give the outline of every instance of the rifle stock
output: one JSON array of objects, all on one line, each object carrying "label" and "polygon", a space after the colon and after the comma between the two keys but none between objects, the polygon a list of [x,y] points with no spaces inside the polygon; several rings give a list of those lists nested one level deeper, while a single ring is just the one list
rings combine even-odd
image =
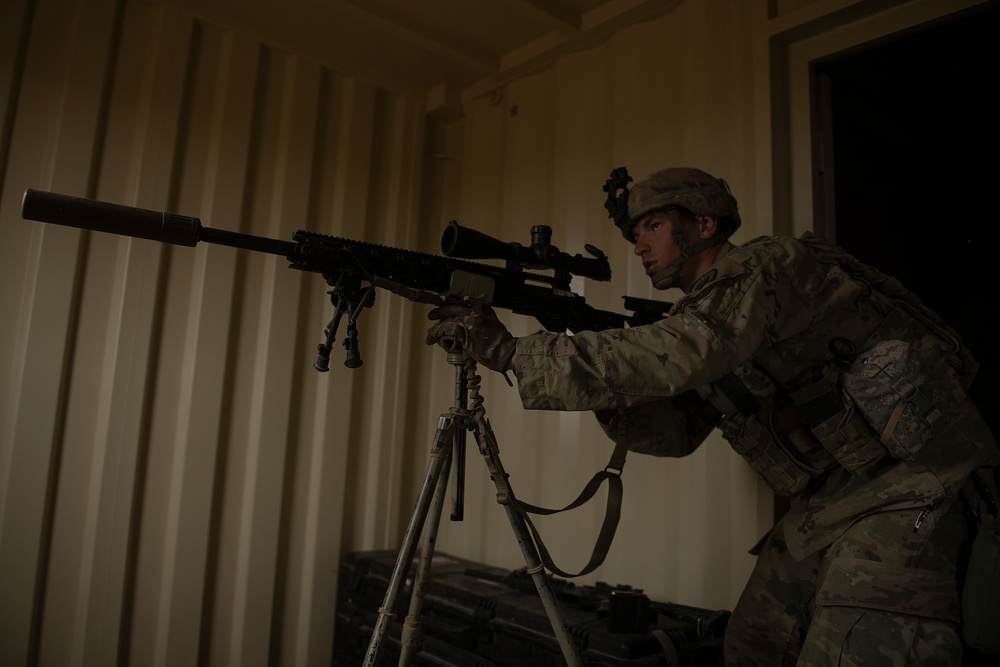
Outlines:
[{"label": "rifle stock", "polygon": [[[573,274],[608,281],[611,273],[603,252],[588,246],[593,258],[571,257],[548,243],[552,230],[543,226],[532,228],[532,246],[504,243],[451,222],[442,239],[443,256],[298,230],[286,241],[205,227],[200,219],[32,189],[25,190],[21,212],[25,219],[192,247],[203,241],[286,257],[292,268],[321,274],[331,288],[330,295],[336,311],[325,331],[326,341],[320,344],[316,370],[327,371],[330,352],[340,321],[347,316],[347,367],[362,365],[357,350],[357,319],[362,309],[373,304],[375,286],[392,286],[393,291],[416,301],[431,302],[447,296],[485,300],[494,307],[533,317],[550,331],[602,330],[650,323],[662,317],[671,304],[624,296],[630,315],[596,309],[569,288]],[[470,254],[473,258],[506,260],[505,268],[453,257],[452,253]],[[524,269],[552,269],[553,276]]]}]

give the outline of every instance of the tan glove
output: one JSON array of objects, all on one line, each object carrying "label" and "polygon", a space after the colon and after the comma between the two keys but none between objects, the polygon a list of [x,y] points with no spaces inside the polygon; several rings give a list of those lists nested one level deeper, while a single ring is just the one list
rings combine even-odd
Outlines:
[{"label": "tan glove", "polygon": [[507,371],[515,350],[516,340],[497,317],[493,309],[486,305],[481,311],[469,306],[455,304],[436,307],[428,314],[428,318],[435,322],[428,330],[426,340],[427,345],[438,343],[442,338],[451,337],[457,340],[462,346],[466,355],[487,368],[502,373]]}]

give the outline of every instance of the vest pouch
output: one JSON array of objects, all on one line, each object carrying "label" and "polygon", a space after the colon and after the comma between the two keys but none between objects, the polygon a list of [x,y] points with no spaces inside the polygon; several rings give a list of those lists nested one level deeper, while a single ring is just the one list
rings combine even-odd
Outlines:
[{"label": "vest pouch", "polygon": [[858,356],[841,378],[843,390],[854,402],[877,435],[878,440],[893,457],[911,462],[924,446],[935,438],[935,424],[940,429],[950,419],[941,419],[947,414],[953,415],[961,410],[954,387],[932,374],[917,356],[915,349],[907,342],[899,340],[886,340]]},{"label": "vest pouch", "polygon": [[789,455],[776,435],[768,429],[755,417],[749,417],[738,413],[730,417],[724,419],[720,425],[723,435],[736,452],[740,454],[778,495],[794,495],[802,491],[812,476]]},{"label": "vest pouch", "polygon": [[888,452],[852,398],[845,392],[831,390],[830,385],[821,382],[809,385],[794,395],[803,419],[822,446],[848,471],[854,473],[883,458]]}]

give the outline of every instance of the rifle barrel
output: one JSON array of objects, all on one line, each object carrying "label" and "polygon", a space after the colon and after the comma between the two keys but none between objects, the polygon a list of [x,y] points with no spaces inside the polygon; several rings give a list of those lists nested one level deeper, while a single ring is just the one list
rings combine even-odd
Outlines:
[{"label": "rifle barrel", "polygon": [[293,242],[278,240],[205,227],[198,218],[122,205],[28,188],[25,192],[21,209],[22,217],[26,219],[192,247],[201,241],[285,256],[294,254],[296,246]]}]

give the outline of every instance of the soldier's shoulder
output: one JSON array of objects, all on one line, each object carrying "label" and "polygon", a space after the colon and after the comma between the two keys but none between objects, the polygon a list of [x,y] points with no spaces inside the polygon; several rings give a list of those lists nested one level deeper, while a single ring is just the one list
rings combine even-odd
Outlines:
[{"label": "soldier's shoulder", "polygon": [[749,284],[757,281],[762,274],[769,274],[773,277],[768,282],[771,296],[776,296],[788,289],[793,289],[784,278],[795,272],[775,268],[780,265],[786,267],[798,263],[796,257],[807,251],[789,237],[761,236],[737,246],[729,244],[717,257],[713,264],[693,285],[691,291],[674,305],[675,312],[685,309],[711,307],[726,310],[744,300]]},{"label": "soldier's shoulder", "polygon": [[732,252],[727,256],[736,261],[743,260],[756,260],[757,262],[770,261],[776,258],[781,259],[791,257],[805,251],[805,247],[800,240],[791,237],[781,236],[759,236],[732,248]]},{"label": "soldier's shoulder", "polygon": [[733,275],[752,273],[756,274],[762,271],[782,272],[788,275],[797,275],[804,271],[809,272],[815,269],[816,255],[799,239],[783,236],[761,236],[735,247],[720,264],[730,266],[726,273]]},{"label": "soldier's shoulder", "polygon": [[737,246],[729,245],[719,254],[710,270],[698,282],[698,286],[704,286],[715,281],[755,275],[765,267],[775,262],[782,263],[793,261],[800,249],[792,238],[774,236],[761,236]]}]

